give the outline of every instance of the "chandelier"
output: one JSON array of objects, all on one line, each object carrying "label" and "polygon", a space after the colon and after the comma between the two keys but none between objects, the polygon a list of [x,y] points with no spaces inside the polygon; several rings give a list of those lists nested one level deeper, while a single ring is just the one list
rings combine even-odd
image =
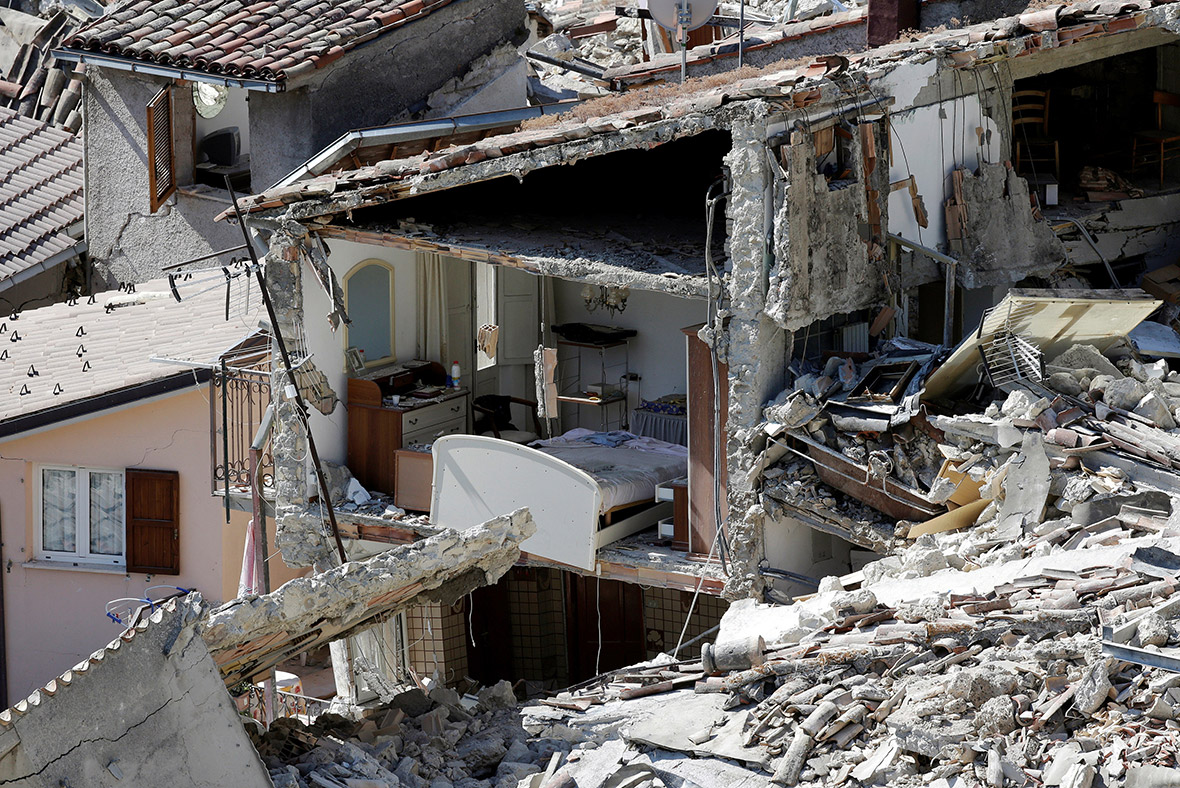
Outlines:
[{"label": "chandelier", "polygon": [[629,288],[625,287],[601,286],[596,286],[589,284],[585,284],[582,289],[581,294],[588,312],[594,312],[601,307],[607,310],[613,316],[626,310]]}]

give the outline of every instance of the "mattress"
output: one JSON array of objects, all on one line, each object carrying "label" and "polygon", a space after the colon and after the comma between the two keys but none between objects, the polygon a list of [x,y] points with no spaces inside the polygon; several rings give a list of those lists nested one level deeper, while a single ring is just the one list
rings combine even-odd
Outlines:
[{"label": "mattress", "polygon": [[602,493],[602,513],[620,505],[654,500],[656,485],[687,475],[688,455],[686,447],[649,438],[633,436],[613,448],[587,440],[603,434],[584,429],[574,429],[557,438],[532,444],[533,448],[560,459],[590,475],[600,486]]}]

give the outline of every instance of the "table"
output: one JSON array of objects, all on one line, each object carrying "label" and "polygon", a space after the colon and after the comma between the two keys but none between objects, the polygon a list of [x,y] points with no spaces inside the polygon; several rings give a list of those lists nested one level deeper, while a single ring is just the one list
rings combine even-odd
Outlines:
[{"label": "table", "polygon": [[687,416],[662,413],[641,409],[634,409],[632,416],[631,425],[633,433],[640,436],[653,438],[671,443],[687,446],[688,436]]}]

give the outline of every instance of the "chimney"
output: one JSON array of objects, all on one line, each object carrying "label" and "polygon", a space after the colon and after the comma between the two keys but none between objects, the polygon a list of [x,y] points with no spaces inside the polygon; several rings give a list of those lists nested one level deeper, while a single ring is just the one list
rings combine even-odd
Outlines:
[{"label": "chimney", "polygon": [[870,48],[894,42],[903,30],[918,29],[920,0],[868,0],[868,22],[867,43]]}]

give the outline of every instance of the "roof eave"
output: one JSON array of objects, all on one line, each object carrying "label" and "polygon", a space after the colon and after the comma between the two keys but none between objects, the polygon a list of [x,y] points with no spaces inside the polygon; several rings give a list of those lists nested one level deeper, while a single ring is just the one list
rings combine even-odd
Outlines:
[{"label": "roof eave", "polygon": [[70,402],[54,407],[0,421],[0,441],[6,441],[33,431],[98,415],[104,412],[147,399],[175,393],[208,382],[212,370],[194,369],[90,397]]},{"label": "roof eave", "polygon": [[179,79],[270,93],[284,92],[286,87],[285,81],[276,81],[241,78],[204,72],[199,70],[168,66],[135,59],[88,51],[68,48],[59,48],[52,51],[53,56],[61,60],[141,74]]}]

